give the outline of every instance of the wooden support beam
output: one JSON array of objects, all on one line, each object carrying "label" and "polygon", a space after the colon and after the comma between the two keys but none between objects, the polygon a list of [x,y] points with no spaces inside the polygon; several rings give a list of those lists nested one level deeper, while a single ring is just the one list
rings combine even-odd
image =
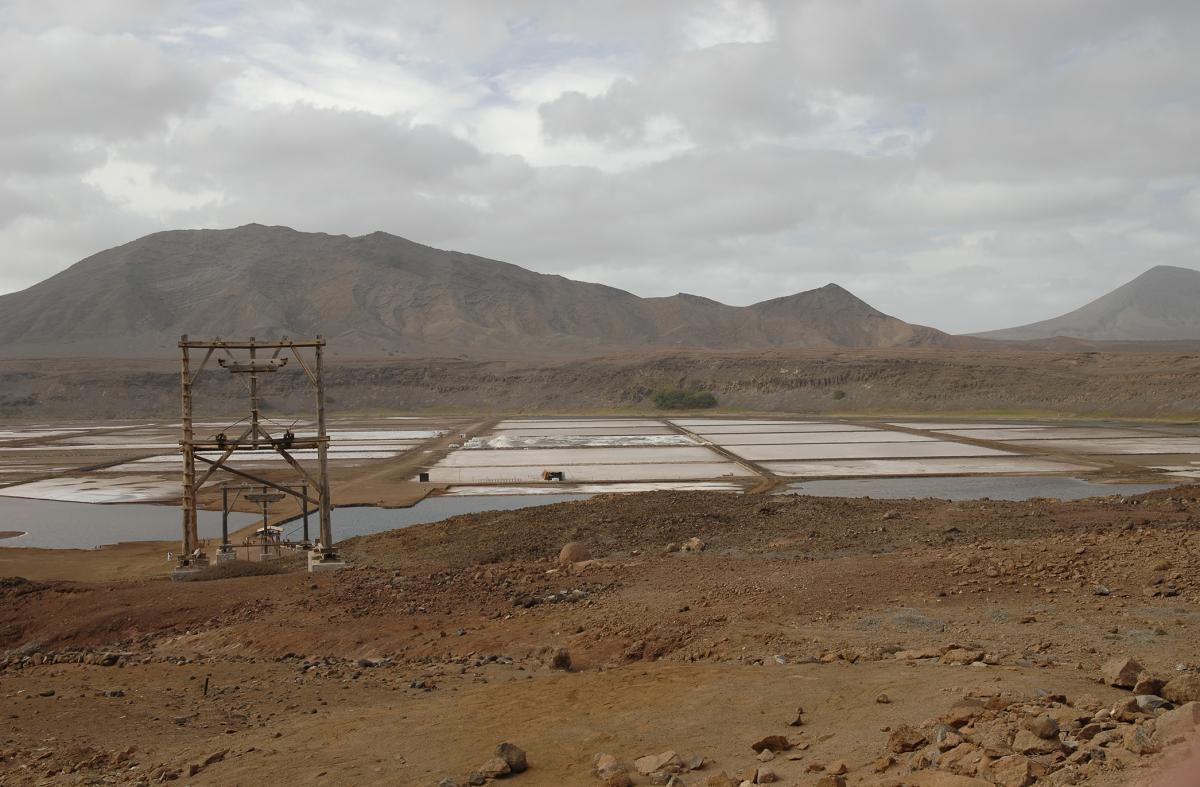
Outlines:
[{"label": "wooden support beam", "polygon": [[[318,505],[319,501],[301,494],[288,487],[228,465],[222,465],[220,470],[246,479],[284,492],[295,497],[305,499],[310,503],[314,505]],[[212,465],[214,461],[197,455],[196,460]]]}]

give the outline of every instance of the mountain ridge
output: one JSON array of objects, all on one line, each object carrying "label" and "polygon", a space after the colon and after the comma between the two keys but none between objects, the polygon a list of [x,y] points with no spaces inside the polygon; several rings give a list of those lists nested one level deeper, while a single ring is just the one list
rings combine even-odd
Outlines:
[{"label": "mountain ridge", "polygon": [[972,341],[887,316],[836,284],[740,307],[685,293],[647,299],[608,285],[578,281],[463,252],[441,250],[380,231],[358,236],[306,233],[285,227],[249,224],[229,230],[165,230],[95,254],[25,290],[0,296],[0,357],[142,357],[172,353],[179,335],[265,336],[323,334],[343,357],[570,357],[659,348],[725,349],[968,346]]},{"label": "mountain ridge", "polygon": [[1130,281],[1072,311],[1049,319],[1010,328],[971,334],[977,338],[1006,341],[1020,341],[1067,338],[1095,341],[1175,341],[1200,340],[1200,271],[1177,266],[1156,265]]}]

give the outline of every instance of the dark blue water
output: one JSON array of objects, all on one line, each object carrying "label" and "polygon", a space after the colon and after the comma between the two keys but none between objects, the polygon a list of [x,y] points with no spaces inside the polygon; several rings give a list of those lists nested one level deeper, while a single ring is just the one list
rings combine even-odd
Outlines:
[{"label": "dark blue water", "polygon": [[842,480],[821,480],[798,483],[788,487],[787,493],[834,497],[870,497],[880,499],[918,499],[931,498],[958,501],[988,499],[1015,501],[1036,498],[1053,498],[1069,500],[1112,495],[1133,495],[1170,487],[1174,484],[1109,484],[1057,476],[1027,477],[983,477],[881,478]]}]

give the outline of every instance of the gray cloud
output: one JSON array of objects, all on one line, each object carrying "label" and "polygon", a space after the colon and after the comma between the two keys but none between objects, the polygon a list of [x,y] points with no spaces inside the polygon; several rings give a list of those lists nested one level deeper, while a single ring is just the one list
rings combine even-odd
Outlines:
[{"label": "gray cloud", "polygon": [[67,2],[14,2],[0,17],[0,149],[0,291],[26,286],[94,251],[157,229],[264,222],[330,232],[387,232],[653,295],[686,291],[741,304],[836,280],[898,317],[959,331],[1028,322],[1077,305],[1158,263],[1200,266],[1200,165],[1193,148],[1200,117],[1200,73],[1192,65],[1200,8],[1191,2],[1099,0],[965,4],[952,0],[885,2],[726,0],[601,4],[521,0],[492,3],[358,0],[331,9],[317,2],[204,5],[97,1],[74,18]]}]

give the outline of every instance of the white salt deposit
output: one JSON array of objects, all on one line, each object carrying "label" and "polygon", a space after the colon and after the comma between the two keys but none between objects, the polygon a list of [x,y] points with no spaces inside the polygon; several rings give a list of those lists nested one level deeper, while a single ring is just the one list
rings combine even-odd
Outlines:
[{"label": "white salt deposit", "polygon": [[918,422],[892,422],[892,425],[907,428],[923,430],[943,431],[947,430],[990,429],[1029,428],[1039,426],[1035,424],[1013,422],[988,423],[968,422],[950,422],[920,421]]},{"label": "white salt deposit", "polygon": [[516,428],[494,429],[490,434],[518,437],[575,436],[612,436],[666,434],[677,434],[676,431],[664,425],[655,426],[595,427],[548,428],[540,428],[528,429]]},{"label": "white salt deposit", "polygon": [[801,477],[853,477],[1011,473],[1029,474],[1079,471],[1088,469],[1078,465],[1040,460],[1035,458],[1013,456],[989,458],[930,459],[872,459],[846,461],[770,462],[762,466],[779,475]]},{"label": "white salt deposit", "polygon": [[122,503],[169,499],[179,493],[179,483],[131,475],[114,477],[82,476],[53,478],[16,485],[0,489],[0,496],[91,503]]},{"label": "white salt deposit", "polygon": [[[592,482],[687,481],[745,477],[753,474],[730,462],[691,462],[687,463],[572,465],[562,467],[566,482]],[[542,482],[542,466],[480,467],[448,467],[439,465],[429,470],[431,482],[463,485],[526,483]]]},{"label": "white salt deposit", "polygon": [[658,446],[683,446],[696,445],[696,441],[689,437],[677,434],[655,435],[622,435],[600,436],[560,435],[544,436],[512,436],[505,434],[500,435],[470,438],[462,447],[467,450],[490,449],[538,448],[609,447]]},{"label": "white salt deposit", "polygon": [[858,443],[893,443],[932,442],[938,439],[934,437],[915,435],[909,433],[874,430],[867,432],[819,432],[797,433],[767,433],[759,434],[705,435],[704,438],[715,444],[724,446],[786,444],[790,445],[809,444]]},{"label": "white salt deposit", "polygon": [[1135,437],[1150,438],[1169,436],[1145,430],[1125,428],[1094,428],[1037,426],[989,430],[985,429],[955,430],[942,430],[946,434],[984,440],[1015,441],[1019,440],[1026,441],[1057,439],[1094,439]]},{"label": "white salt deposit", "polygon": [[760,461],[821,459],[856,459],[996,456],[1011,454],[1002,450],[965,444],[940,441],[930,442],[784,445],[730,446],[729,451],[749,460]]},{"label": "white salt deposit", "polygon": [[487,467],[536,466],[554,468],[562,465],[595,464],[618,464],[641,465],[654,463],[711,462],[719,459],[719,455],[707,448],[697,446],[693,447],[581,448],[455,451],[440,462],[439,467]]},{"label": "white salt deposit", "polygon": [[688,431],[703,435],[744,434],[810,433],[833,432],[867,432],[882,431],[871,427],[853,424],[825,423],[794,423],[785,425],[758,425],[754,424],[742,425],[694,426],[681,426]]},{"label": "white salt deposit", "polygon": [[738,483],[717,481],[688,481],[683,482],[613,483],[579,484],[558,484],[551,486],[460,486],[452,487],[446,492],[446,496],[488,496],[492,495],[573,494],[639,493],[655,491],[707,491],[740,492],[744,490]]},{"label": "white salt deposit", "polygon": [[1083,440],[1014,440],[1013,444],[1039,449],[1087,454],[1189,454],[1200,453],[1200,439],[1190,438],[1149,437],[1143,438],[1087,439]]}]

